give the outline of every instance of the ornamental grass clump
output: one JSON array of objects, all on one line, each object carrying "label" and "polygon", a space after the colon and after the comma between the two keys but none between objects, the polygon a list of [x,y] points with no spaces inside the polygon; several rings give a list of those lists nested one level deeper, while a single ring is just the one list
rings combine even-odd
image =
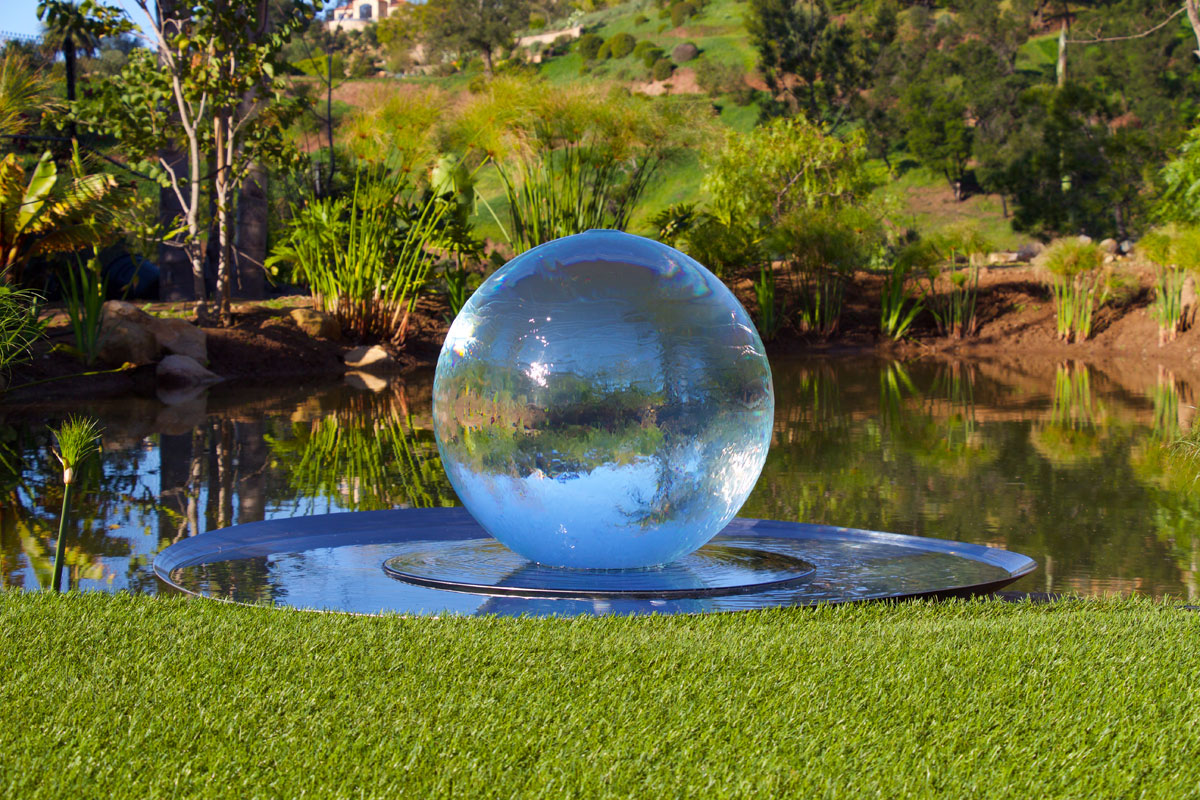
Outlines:
[{"label": "ornamental grass clump", "polygon": [[57,430],[52,430],[57,442],[58,450],[55,454],[63,468],[64,494],[52,574],[52,590],[61,592],[62,568],[65,552],[65,538],[71,507],[72,491],[80,475],[81,470],[88,460],[98,455],[101,431],[96,420],[84,417],[71,417]]},{"label": "ornamental grass clump", "polygon": [[1139,251],[1155,268],[1154,299],[1151,313],[1159,325],[1159,345],[1175,340],[1178,334],[1186,328],[1188,310],[1183,305],[1183,288],[1189,274],[1200,268],[1200,229],[1194,226],[1172,227],[1154,231],[1144,236],[1138,245]]},{"label": "ornamental grass clump", "polygon": [[[939,334],[959,339],[974,335],[978,327],[977,303],[980,268],[978,258],[991,249],[991,245],[976,229],[967,227],[938,234],[916,243],[906,257],[923,269],[920,278],[925,282],[921,287],[922,301],[934,317]],[[965,259],[966,265],[960,269],[959,258]]]},{"label": "ornamental grass clump", "polygon": [[1105,279],[1103,272],[1104,253],[1096,244],[1076,238],[1067,238],[1054,242],[1042,257],[1042,265],[1047,271],[1056,306],[1056,325],[1059,338],[1066,342],[1086,340],[1091,334],[1095,308],[1103,298]]},{"label": "ornamental grass clump", "polygon": [[308,285],[317,307],[336,316],[343,330],[358,338],[377,338],[402,346],[412,311],[438,255],[436,249],[443,240],[442,219],[452,209],[453,201],[429,189],[417,190],[403,174],[359,173],[349,197],[311,199],[305,206],[295,209],[292,225],[266,265],[276,273],[282,265],[291,265],[293,278]]}]

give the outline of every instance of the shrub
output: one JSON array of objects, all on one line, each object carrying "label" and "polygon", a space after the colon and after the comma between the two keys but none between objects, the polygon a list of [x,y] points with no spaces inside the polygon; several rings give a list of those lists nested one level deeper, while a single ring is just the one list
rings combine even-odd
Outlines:
[{"label": "shrub", "polygon": [[748,88],[743,79],[744,72],[737,67],[713,61],[706,58],[699,62],[696,68],[697,83],[702,90],[711,97],[716,97],[723,94],[735,94]]},{"label": "shrub", "polygon": [[677,2],[671,5],[670,10],[670,19],[674,27],[679,27],[691,17],[696,14],[696,6],[685,0],[682,2]]},{"label": "shrub", "polygon": [[577,40],[576,45],[577,50],[585,61],[594,60],[597,56],[599,51],[604,43],[601,37],[593,33],[588,33],[583,35]]},{"label": "shrub", "polygon": [[693,42],[685,42],[676,46],[672,51],[672,57],[675,62],[682,63],[695,59],[699,54],[699,49]]},{"label": "shrub", "polygon": [[626,32],[622,32],[614,35],[608,40],[607,44],[610,49],[613,58],[621,59],[627,56],[635,49],[637,42],[636,38],[632,35]]},{"label": "shrub", "polygon": [[674,64],[669,60],[665,58],[660,58],[654,64],[652,68],[652,78],[656,81],[664,81],[670,79],[675,69]]},{"label": "shrub", "polygon": [[642,14],[638,14],[634,19],[634,24],[638,26],[642,25],[650,21],[646,15]]},{"label": "shrub", "polygon": [[538,13],[535,12],[530,14],[529,25],[530,30],[540,30],[546,28],[547,21],[545,17]]},{"label": "shrub", "polygon": [[664,56],[664,50],[656,45],[651,45],[643,51],[639,57],[641,61],[647,69],[653,69],[654,64]]},{"label": "shrub", "polygon": [[656,48],[656,46],[651,40],[643,39],[636,44],[632,54],[635,59],[642,59],[647,51]]},{"label": "shrub", "polygon": [[608,60],[612,55],[610,42],[604,42],[600,47],[596,55],[596,60]]},{"label": "shrub", "polygon": [[1090,336],[1094,311],[1104,283],[1102,269],[1104,262],[1104,253],[1096,244],[1076,238],[1056,240],[1039,259],[1048,273],[1056,307],[1056,323],[1059,337],[1065,341],[1084,341]]}]

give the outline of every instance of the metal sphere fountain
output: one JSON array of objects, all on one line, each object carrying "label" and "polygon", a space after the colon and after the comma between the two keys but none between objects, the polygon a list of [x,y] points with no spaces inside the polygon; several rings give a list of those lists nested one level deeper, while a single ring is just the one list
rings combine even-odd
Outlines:
[{"label": "metal sphere fountain", "polygon": [[693,612],[877,598],[974,593],[1007,584],[1034,568],[1027,557],[975,545],[822,526],[734,518],[759,478],[771,441],[774,399],[769,365],[753,322],[729,289],[706,268],[672,247],[617,231],[591,231],[546,243],[515,258],[483,283],[454,320],[440,354],[434,385],[434,429],[446,473],[465,508],[350,513],[256,523],[211,532],[170,546],[154,562],[160,578],[204,594],[202,572],[216,564],[259,557],[277,577],[275,603],[363,612],[556,614]]}]

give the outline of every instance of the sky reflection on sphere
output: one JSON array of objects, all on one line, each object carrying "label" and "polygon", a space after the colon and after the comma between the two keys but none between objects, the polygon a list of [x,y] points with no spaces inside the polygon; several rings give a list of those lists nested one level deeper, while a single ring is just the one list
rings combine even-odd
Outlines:
[{"label": "sky reflection on sphere", "polygon": [[451,326],[438,361],[434,387],[434,428],[446,472],[465,507],[490,534],[520,555],[543,564],[576,568],[630,568],[666,564],[700,547],[727,525],[750,494],[764,464],[772,432],[774,401],[770,370],[760,339],[747,313],[721,281],[690,257],[659,242],[615,231],[593,231],[549,242],[510,261],[476,291]]}]

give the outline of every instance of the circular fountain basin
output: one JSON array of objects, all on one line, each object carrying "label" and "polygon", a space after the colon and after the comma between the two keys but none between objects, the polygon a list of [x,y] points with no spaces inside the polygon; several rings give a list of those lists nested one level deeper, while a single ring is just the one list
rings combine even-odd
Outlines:
[{"label": "circular fountain basin", "polygon": [[967,596],[992,592],[1031,572],[1036,564],[1026,556],[981,545],[821,525],[737,518],[706,546],[670,566],[637,570],[567,570],[543,567],[502,548],[462,507],[345,513],[272,520],[211,531],[173,544],[156,557],[153,569],[162,581],[186,593],[238,602],[359,613],[568,616],[606,614],[703,613],[891,599]]}]

